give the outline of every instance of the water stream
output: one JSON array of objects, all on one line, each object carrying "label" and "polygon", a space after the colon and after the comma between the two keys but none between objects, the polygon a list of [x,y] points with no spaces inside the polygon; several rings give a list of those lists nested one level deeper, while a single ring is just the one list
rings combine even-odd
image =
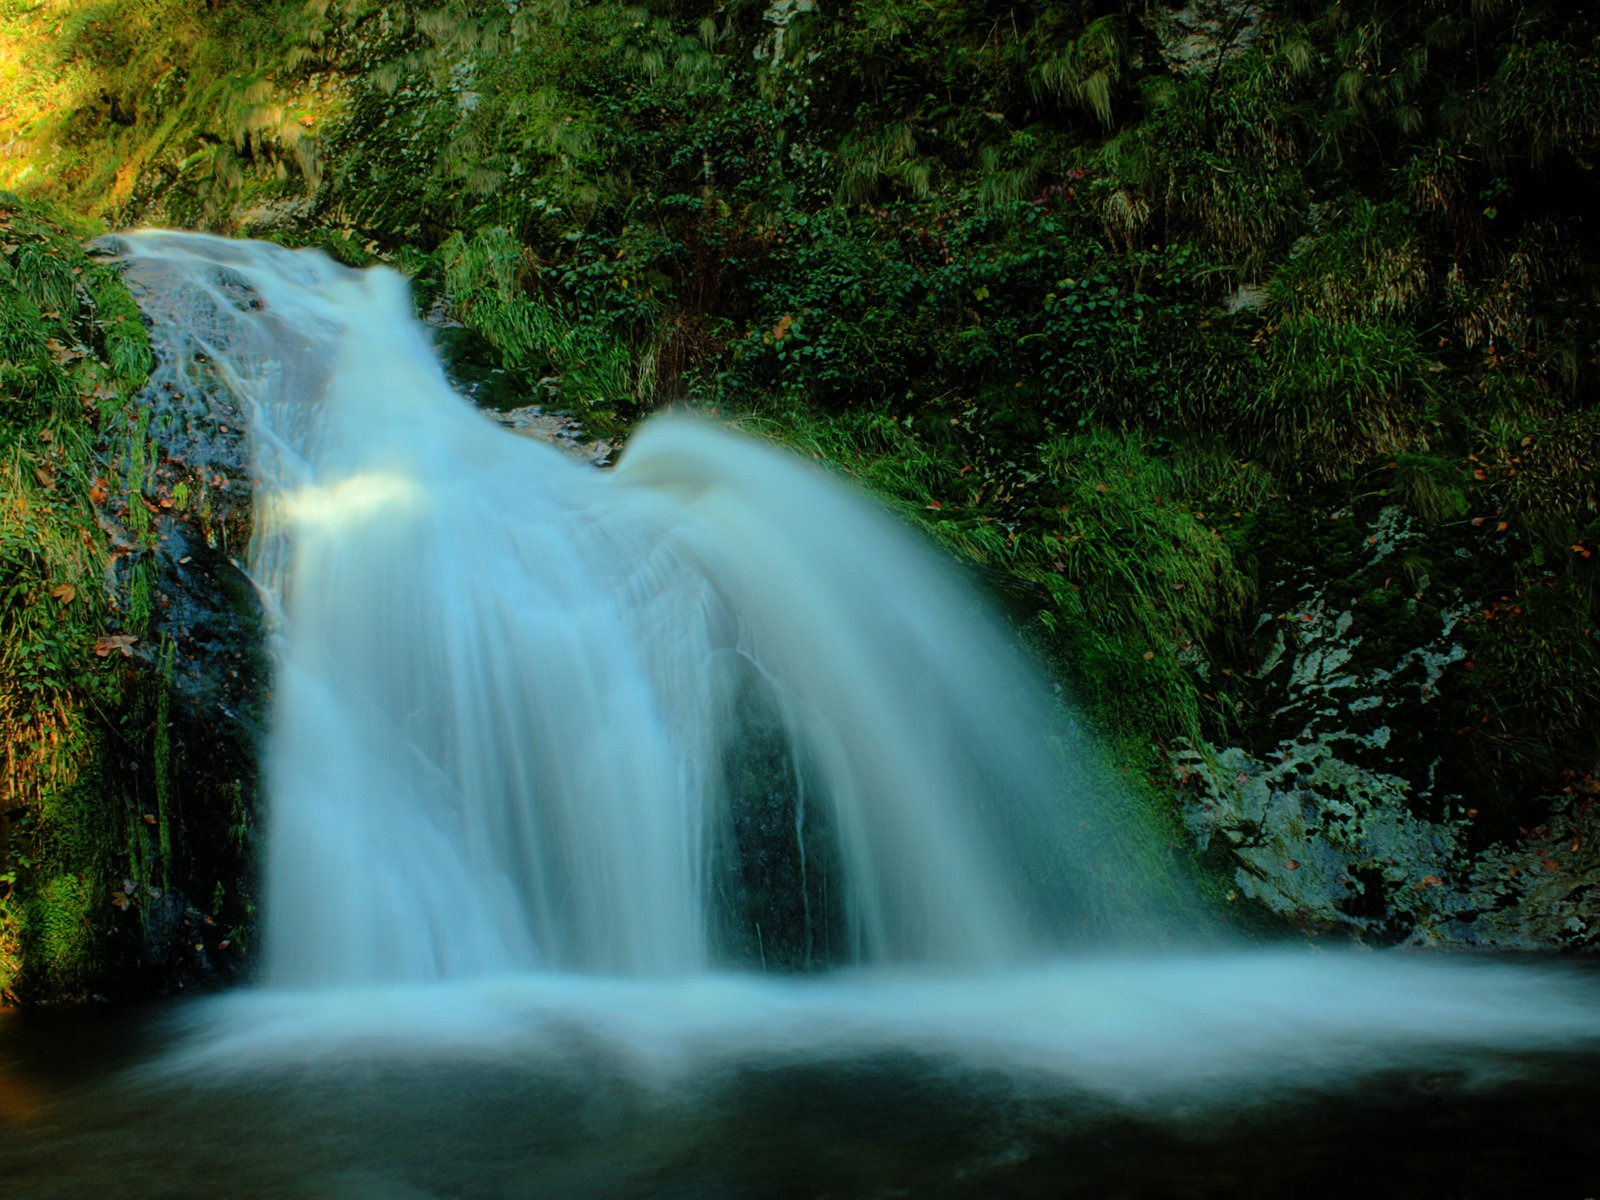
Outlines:
[{"label": "water stream", "polygon": [[[130,1194],[272,1196],[1258,1195],[1347,1193],[1358,1176],[1327,1168],[1343,1155],[1358,1173],[1392,1172],[1401,1192],[1361,1178],[1363,1194],[1473,1195],[1435,1159],[1429,1120],[1511,1152],[1530,1136],[1513,1114],[1594,1115],[1600,992],[1592,975],[1553,965],[1182,945],[1174,884],[1131,848],[1142,834],[1057,698],[958,572],[854,490],[791,455],[690,417],[653,418],[606,473],[498,428],[451,390],[396,274],[347,270],[316,254],[185,234],[130,235],[123,246],[174,388],[202,361],[249,407],[258,515],[249,566],[273,612],[275,655],[266,972],[258,987],[162,1013],[85,1072],[60,1036],[0,1027],[0,1082],[21,1097],[0,1113],[26,1135],[0,1151],[0,1168],[40,1196],[92,1194],[139,1172]],[[774,909],[741,860],[755,848],[784,859],[800,898]],[[1549,1180],[1587,1187],[1600,1153],[1585,1131]],[[1415,1155],[1385,1141],[1394,1122],[1416,1124]]]}]

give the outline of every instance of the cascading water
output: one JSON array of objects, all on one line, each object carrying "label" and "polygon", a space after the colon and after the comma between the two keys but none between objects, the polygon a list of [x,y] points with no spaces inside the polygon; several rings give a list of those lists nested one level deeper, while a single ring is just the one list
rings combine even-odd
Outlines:
[{"label": "cascading water", "polygon": [[1069,795],[1048,694],[952,570],[863,498],[798,459],[691,418],[648,422],[609,476],[498,428],[450,390],[398,275],[348,270],[319,255],[205,237],[155,233],[126,238],[126,254],[166,343],[160,358],[177,383],[199,354],[253,411],[258,525],[249,568],[283,613],[270,760],[269,941],[273,981],[297,985],[453,978],[543,967],[653,975],[702,971],[719,955],[718,858],[732,847],[723,766],[747,732],[740,701],[776,711],[798,781],[795,832],[803,867],[806,805],[826,815],[847,962],[1015,963],[1083,907],[1066,883],[1088,873],[1051,829],[1068,828]]},{"label": "cascading water", "polygon": [[[811,1161],[866,1125],[912,1165],[972,1127],[996,1132],[985,1166],[951,1158],[971,1188],[940,1184],[937,1194],[991,1194],[982,1181],[1009,1177],[1025,1110],[1056,1138],[1118,1112],[1146,1133],[1192,1117],[1419,1072],[1461,1091],[1600,1044],[1600,1008],[1590,976],[1546,967],[1288,950],[1108,952],[1117,916],[1159,914],[1163,881],[1142,881],[1125,849],[1141,832],[1105,815],[1108,793],[1086,747],[1000,627],[948,566],[858,494],[788,455],[687,417],[647,422],[608,475],[496,428],[449,389],[397,275],[344,270],[318,254],[189,235],[143,233],[121,243],[159,351],[158,387],[218,379],[250,407],[259,516],[249,566],[276,614],[266,986],[197,1008],[176,1046],[137,1076],[165,1130],[172,1105],[230,1106],[230,1129],[260,1129],[262,1146],[309,1146],[306,1162],[241,1151],[242,1170],[268,1195],[658,1195],[618,1146],[670,1167],[683,1195],[773,1195],[778,1180],[723,1172],[706,1186],[705,1160],[740,1165],[753,1128],[785,1148],[799,1132],[781,1105],[820,1088],[842,1116],[774,1161]],[[854,964],[860,969],[795,977],[757,974],[777,934],[739,890],[742,857],[785,856],[790,870],[760,877],[797,888],[786,965]],[[941,1112],[978,1114],[899,1138],[909,1094],[940,1095]],[[81,1195],[120,1175],[138,1134],[77,1175]],[[779,813],[751,837],[749,810],[769,801]],[[815,1191],[855,1195],[825,1171]],[[762,1096],[788,1097],[762,1125]],[[210,1140],[181,1157],[216,1158]],[[668,1129],[661,1146],[627,1140]]]}]

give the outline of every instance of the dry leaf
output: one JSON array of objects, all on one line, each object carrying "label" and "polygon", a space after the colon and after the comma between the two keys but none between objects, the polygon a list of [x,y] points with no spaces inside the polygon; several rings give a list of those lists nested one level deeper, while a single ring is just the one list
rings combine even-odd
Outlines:
[{"label": "dry leaf", "polygon": [[128,634],[109,634],[98,639],[94,647],[94,653],[99,657],[106,657],[115,652],[120,653],[125,657],[133,657],[133,652],[131,648],[138,640],[135,636]]},{"label": "dry leaf", "polygon": [[63,583],[52,589],[50,594],[59,600],[64,605],[70,604],[75,597],[75,588],[69,583]]}]

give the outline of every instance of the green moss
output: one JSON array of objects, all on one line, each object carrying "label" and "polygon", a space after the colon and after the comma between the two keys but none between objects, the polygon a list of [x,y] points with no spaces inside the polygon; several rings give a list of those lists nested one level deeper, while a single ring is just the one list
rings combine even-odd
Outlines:
[{"label": "green moss", "polygon": [[76,875],[58,875],[48,880],[38,891],[36,898],[26,907],[22,925],[22,944],[35,987],[46,986],[51,992],[68,995],[80,994],[93,983],[101,965],[101,940],[96,923],[110,899],[100,880]]}]

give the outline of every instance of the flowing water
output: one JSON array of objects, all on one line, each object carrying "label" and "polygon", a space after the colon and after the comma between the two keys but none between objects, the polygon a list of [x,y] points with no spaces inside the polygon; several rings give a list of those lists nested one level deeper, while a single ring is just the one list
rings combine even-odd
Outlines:
[{"label": "flowing water", "polygon": [[347,270],[312,252],[155,232],[122,242],[161,356],[160,384],[182,391],[201,365],[250,410],[258,526],[248,565],[272,614],[276,677],[268,777],[267,960],[261,985],[225,997],[102,1023],[32,1016],[0,1023],[0,1173],[8,1195],[391,1197],[1057,1195],[1442,1195],[1582,1194],[1599,1183],[1600,987],[1572,968],[1399,956],[1174,948],[1178,885],[1149,871],[1141,837],[1076,726],[958,573],[859,494],[795,457],[689,417],[654,418],[635,433],[617,469],[603,473],[497,428],[450,389],[398,275]]}]

